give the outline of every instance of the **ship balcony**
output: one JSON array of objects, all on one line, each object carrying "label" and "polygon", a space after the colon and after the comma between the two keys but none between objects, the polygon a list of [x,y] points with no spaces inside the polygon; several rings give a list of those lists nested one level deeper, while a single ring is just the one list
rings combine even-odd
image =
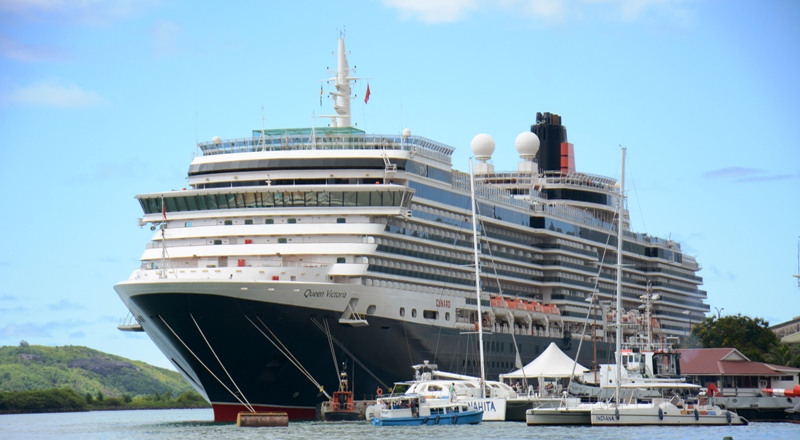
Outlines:
[{"label": "ship balcony", "polygon": [[240,266],[195,268],[181,267],[168,263],[166,267],[162,269],[155,264],[145,264],[143,268],[134,272],[131,279],[153,281],[162,279],[167,280],[176,280],[187,279],[251,281],[262,282],[330,282],[328,276],[347,277],[357,277],[366,272],[367,264],[327,264],[303,262],[275,262],[271,264],[267,264],[256,266]]}]

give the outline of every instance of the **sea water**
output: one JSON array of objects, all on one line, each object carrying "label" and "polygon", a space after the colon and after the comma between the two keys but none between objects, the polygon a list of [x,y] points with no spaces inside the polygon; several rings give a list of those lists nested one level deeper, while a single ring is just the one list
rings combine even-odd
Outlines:
[{"label": "sea water", "polygon": [[396,427],[376,427],[366,422],[290,422],[288,427],[241,428],[232,423],[214,423],[212,409],[176,410],[95,411],[91,412],[38,414],[0,415],[0,439],[104,439],[136,440],[159,439],[299,439],[306,440],[327,439],[401,439],[405,440],[432,439],[460,440],[465,439],[622,439],[685,439],[721,440],[727,437],[746,440],[765,439],[800,440],[800,425],[785,423],[752,423],[747,426],[696,427],[594,427],[590,426],[568,427],[529,427],[523,422],[484,422],[478,425]]}]

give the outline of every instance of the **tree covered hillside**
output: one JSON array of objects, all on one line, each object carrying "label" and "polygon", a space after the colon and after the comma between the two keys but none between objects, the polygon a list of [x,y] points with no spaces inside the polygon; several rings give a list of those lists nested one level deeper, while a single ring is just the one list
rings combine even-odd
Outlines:
[{"label": "tree covered hillside", "polygon": [[0,346],[0,391],[21,391],[44,390],[55,388],[70,388],[82,395],[88,394],[95,395],[99,393],[111,397],[134,396],[175,395],[194,389],[179,373],[80,346],[63,346],[57,347],[29,345],[24,341],[18,346]]}]

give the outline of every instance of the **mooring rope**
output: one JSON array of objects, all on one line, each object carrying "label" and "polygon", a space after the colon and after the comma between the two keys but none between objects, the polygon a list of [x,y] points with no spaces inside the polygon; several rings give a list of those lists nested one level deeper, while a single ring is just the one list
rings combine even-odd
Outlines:
[{"label": "mooring rope", "polygon": [[279,342],[277,343],[271,338],[257,325],[246,314],[245,317],[274,347],[282,354],[305,376],[327,397],[330,399],[331,397],[324,389],[302,365],[285,347],[269,328],[265,325],[261,319],[257,317],[258,320],[273,336]]},{"label": "mooring rope", "polygon": [[216,354],[211,345],[205,336],[199,325],[191,313],[190,316],[207,345],[210,350],[214,356],[217,360],[223,370],[246,403],[246,405],[251,412],[255,412],[252,406],[247,399],[234,380],[228,372],[219,358]]},{"label": "mooring rope", "polygon": [[[373,373],[358,359],[340,342],[336,338],[331,335],[330,337],[344,352],[347,355],[356,363],[360,366],[374,379],[381,385],[385,388],[390,388],[379,378]],[[311,321],[321,329],[319,330],[325,331],[324,327],[315,319],[311,317]]]},{"label": "mooring rope", "polygon": [[194,357],[228,392],[238,401],[250,411],[255,412],[253,408],[247,404],[246,404],[232,391],[211,371],[209,367],[204,364],[200,359],[187,345],[176,333],[169,325],[161,315],[157,315],[161,320],[167,327],[172,333],[181,343]]},{"label": "mooring rope", "polygon": [[330,350],[332,355],[332,359],[334,363],[334,369],[335,367],[337,381],[341,380],[340,379],[340,373],[337,362],[336,358],[335,349],[332,341],[332,337],[329,326],[327,320],[323,322],[325,322],[325,332],[326,332]]}]

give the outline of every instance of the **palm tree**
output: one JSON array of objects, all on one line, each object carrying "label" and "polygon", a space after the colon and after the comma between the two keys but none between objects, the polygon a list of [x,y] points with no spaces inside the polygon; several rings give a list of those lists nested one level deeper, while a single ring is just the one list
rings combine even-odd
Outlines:
[{"label": "palm tree", "polygon": [[775,345],[764,355],[765,361],[772,364],[784,366],[799,367],[800,365],[800,347],[796,344],[779,343]]}]

